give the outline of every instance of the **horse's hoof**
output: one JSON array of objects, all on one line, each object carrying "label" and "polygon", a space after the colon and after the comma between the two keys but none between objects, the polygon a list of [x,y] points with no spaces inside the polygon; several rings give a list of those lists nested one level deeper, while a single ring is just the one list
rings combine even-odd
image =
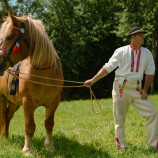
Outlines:
[{"label": "horse's hoof", "polygon": [[25,146],[22,150],[22,151],[24,154],[28,154],[30,152],[30,148],[26,147]]},{"label": "horse's hoof", "polygon": [[33,157],[33,155],[29,152],[25,153],[24,152],[25,157]]},{"label": "horse's hoof", "polygon": [[54,145],[45,145],[45,147],[44,147],[46,151],[53,152],[55,149]]}]

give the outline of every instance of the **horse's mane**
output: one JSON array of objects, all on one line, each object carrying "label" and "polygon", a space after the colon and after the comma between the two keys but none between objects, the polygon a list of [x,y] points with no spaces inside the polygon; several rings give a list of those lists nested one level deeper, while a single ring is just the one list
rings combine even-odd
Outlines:
[{"label": "horse's mane", "polygon": [[31,41],[31,47],[35,48],[34,49],[33,52],[30,56],[31,60],[31,62],[34,66],[38,67],[46,65],[50,65],[56,68],[57,66],[56,60],[57,58],[57,54],[52,43],[51,42],[48,36],[45,32],[45,28],[42,22],[42,21],[29,18],[30,17],[27,17],[28,21],[28,28],[29,34]]},{"label": "horse's mane", "polygon": [[12,24],[9,19],[8,17],[2,25],[1,24],[0,33],[1,37],[0,37],[1,39],[3,35],[4,37],[3,38],[7,37],[11,32],[12,30]]},{"label": "horse's mane", "polygon": [[[29,18],[31,17],[26,17],[26,18],[28,21],[28,25],[27,27],[30,39],[30,48],[31,52],[30,54],[31,64],[36,67],[47,67],[48,65],[53,67],[56,68],[57,66],[57,60],[58,56],[55,50],[53,45],[48,36],[45,32],[45,28],[42,22],[42,21]],[[5,32],[5,37],[10,34],[10,33],[12,30],[12,22],[11,22],[8,17],[5,22],[2,25],[0,31],[0,35],[3,35]]]}]

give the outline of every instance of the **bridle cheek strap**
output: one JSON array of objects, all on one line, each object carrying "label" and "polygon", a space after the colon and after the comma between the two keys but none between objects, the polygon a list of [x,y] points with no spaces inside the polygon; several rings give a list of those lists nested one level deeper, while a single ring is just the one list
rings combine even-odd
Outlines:
[{"label": "bridle cheek strap", "polygon": [[[4,66],[7,60],[10,62],[11,66],[13,66],[13,62],[9,59],[9,56],[17,42],[19,41],[22,35],[24,35],[25,29],[24,30],[25,26],[25,25],[22,21],[21,23],[21,28],[19,28],[15,26],[13,26],[13,29],[15,29],[21,32],[20,33],[20,34],[17,39],[16,39],[11,47],[7,53],[2,49],[0,49],[0,55],[3,59],[4,58],[2,62],[0,64],[1,67],[3,65]],[[26,42],[27,39],[24,38]],[[28,45],[28,40],[27,42],[27,47]]]}]

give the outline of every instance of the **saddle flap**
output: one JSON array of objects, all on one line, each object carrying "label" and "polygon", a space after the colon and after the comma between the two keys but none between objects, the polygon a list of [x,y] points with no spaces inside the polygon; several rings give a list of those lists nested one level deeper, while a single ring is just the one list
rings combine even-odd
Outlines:
[{"label": "saddle flap", "polygon": [[[11,95],[15,95],[16,93],[16,88],[19,82],[19,79],[14,77],[12,81],[10,89],[9,87],[8,87],[10,94]],[[19,71],[19,69],[21,62],[17,63],[15,66],[14,64],[13,70],[15,71]],[[15,72],[13,72],[13,74],[19,76],[19,74]],[[8,75],[8,81],[7,81],[9,85],[9,73]]]}]

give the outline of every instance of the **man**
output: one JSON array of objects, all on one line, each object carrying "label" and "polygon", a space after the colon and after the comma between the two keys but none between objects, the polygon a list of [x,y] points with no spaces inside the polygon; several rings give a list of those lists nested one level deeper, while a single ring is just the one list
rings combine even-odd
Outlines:
[{"label": "man", "polygon": [[[126,37],[131,39],[131,44],[117,49],[116,50],[110,59],[96,75],[91,79],[87,80],[84,84],[88,87],[92,86],[95,82],[107,75],[117,67],[118,67],[115,73],[115,79],[113,85],[112,98],[113,96],[113,111],[115,123],[115,132],[116,136],[115,139],[117,142],[118,149],[123,149],[127,147],[127,144],[124,137],[125,131],[125,120],[130,104],[133,104],[138,112],[144,117],[146,118],[146,122],[148,137],[148,142],[151,147],[156,147],[157,151],[158,149],[158,114],[156,109],[151,102],[148,97],[147,92],[150,85],[154,76],[155,71],[155,67],[153,57],[150,51],[142,46],[144,43],[144,34],[147,33],[139,27],[133,27],[130,31],[128,36]],[[141,90],[141,82],[143,78],[144,72],[146,76],[144,86]]]}]

